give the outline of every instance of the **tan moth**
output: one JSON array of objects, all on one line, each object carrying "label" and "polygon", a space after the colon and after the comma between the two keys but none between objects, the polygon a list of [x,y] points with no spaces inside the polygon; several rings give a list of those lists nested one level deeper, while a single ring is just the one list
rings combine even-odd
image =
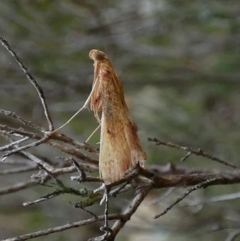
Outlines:
[{"label": "tan moth", "polygon": [[[119,180],[123,177],[126,172],[138,162],[143,166],[144,161],[147,157],[140,142],[137,132],[137,127],[130,116],[128,108],[125,101],[123,87],[121,81],[106,54],[101,51],[95,49],[90,51],[89,57],[94,60],[94,78],[92,91],[90,95],[91,107],[95,116],[101,125],[100,148],[99,166],[100,174],[106,184],[109,184]],[[101,118],[100,120],[99,113],[101,112]]]}]

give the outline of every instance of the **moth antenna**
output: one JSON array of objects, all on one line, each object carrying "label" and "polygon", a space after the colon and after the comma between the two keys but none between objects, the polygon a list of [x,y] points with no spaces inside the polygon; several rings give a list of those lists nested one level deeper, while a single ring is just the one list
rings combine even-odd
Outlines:
[{"label": "moth antenna", "polygon": [[85,142],[86,144],[90,139],[96,132],[100,127],[101,125],[100,123],[99,125],[91,134],[87,139]]},{"label": "moth antenna", "polygon": [[80,113],[83,109],[87,108],[87,106],[89,103],[92,95],[94,91],[96,85],[98,81],[98,78],[95,79],[97,80],[95,80],[91,91],[87,99],[82,107],[69,119],[68,120],[68,121],[63,124],[63,125],[51,132],[51,134],[56,132],[63,128],[65,126]]}]

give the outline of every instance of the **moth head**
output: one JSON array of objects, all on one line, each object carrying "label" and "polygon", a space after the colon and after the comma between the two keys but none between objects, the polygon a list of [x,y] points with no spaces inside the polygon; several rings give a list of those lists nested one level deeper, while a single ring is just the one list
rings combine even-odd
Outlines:
[{"label": "moth head", "polygon": [[99,50],[95,49],[91,50],[89,53],[89,57],[95,61],[103,60],[107,58],[106,54],[103,52]]}]

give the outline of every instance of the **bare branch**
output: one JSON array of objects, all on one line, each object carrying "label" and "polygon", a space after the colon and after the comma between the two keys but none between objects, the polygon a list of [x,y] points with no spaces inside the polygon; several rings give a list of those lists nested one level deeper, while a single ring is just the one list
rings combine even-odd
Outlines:
[{"label": "bare branch", "polygon": [[[87,156],[80,152],[79,149],[91,149],[91,151],[95,152],[96,151],[93,146],[92,148],[88,145],[82,145],[78,143],[71,140],[71,138],[65,137],[61,135],[56,135],[56,132],[52,135],[48,135],[47,133],[45,137],[41,137],[41,136],[35,133],[27,131],[23,129],[18,129],[6,126],[7,125],[1,125],[0,123],[0,131],[5,135],[13,135],[19,137],[28,137],[37,141],[24,146],[19,147],[6,153],[3,157],[4,161],[8,156],[26,149],[37,146],[43,143],[45,143],[53,147],[58,149],[64,153],[65,153],[90,163],[93,164],[98,165],[98,161],[97,160]],[[69,148],[64,145],[64,146],[50,140],[53,136],[56,140],[63,141],[65,144],[68,139],[70,143],[71,144],[77,147],[81,147],[78,149],[74,148]],[[3,145],[2,149],[5,149],[9,147],[9,144],[4,146]]]},{"label": "bare branch", "polygon": [[237,193],[228,194],[217,196],[212,197],[207,199],[195,201],[196,202],[190,202],[190,203],[186,205],[181,205],[184,206],[190,206],[201,205],[213,203],[217,202],[233,200],[238,199],[240,198],[240,192],[235,192]]},{"label": "bare branch", "polygon": [[178,175],[164,175],[160,176],[154,175],[151,179],[153,182],[153,187],[155,188],[172,187],[176,186],[177,187],[183,186],[183,187],[196,185],[200,183],[204,182],[208,180],[215,179],[215,180],[210,182],[208,186],[217,185],[224,185],[231,184],[240,183],[240,175],[239,171],[235,171],[231,172],[213,173],[192,174],[184,175],[186,174]]},{"label": "bare branch", "polygon": [[13,174],[22,173],[32,171],[37,169],[37,165],[33,166],[29,166],[16,168],[12,169],[8,169],[6,170],[0,171],[0,175]]},{"label": "bare branch", "polygon": [[122,218],[118,220],[113,224],[112,229],[112,234],[108,240],[114,240],[114,239],[118,233],[130,218],[135,212],[148,193],[151,188],[151,184],[149,184],[144,186],[144,185],[139,187],[136,192],[135,196],[131,203],[122,214]]},{"label": "bare branch", "polygon": [[172,193],[175,189],[175,187],[171,187],[173,188],[170,188],[159,197],[150,202],[144,204],[147,206],[155,205],[156,204],[163,200],[165,198]]},{"label": "bare branch", "polygon": [[49,171],[53,171],[54,169],[55,168],[46,162],[42,160],[36,156],[30,153],[25,151],[21,151],[22,154],[27,157],[31,160],[37,165],[43,166],[43,167]]},{"label": "bare branch", "polygon": [[0,129],[1,133],[8,135],[12,135],[17,137],[21,136],[19,137],[28,137],[33,139],[37,139],[37,140],[41,139],[41,136],[33,132],[27,131],[22,128],[17,129],[15,128],[0,124]]},{"label": "bare branch", "polygon": [[148,140],[155,143],[155,145],[163,145],[179,149],[183,150],[189,153],[188,157],[191,153],[198,156],[202,156],[211,160],[233,168],[239,168],[239,167],[232,163],[222,160],[221,159],[216,157],[201,150],[202,149],[194,150],[193,148],[181,146],[173,143],[171,142],[167,142],[161,141],[156,138],[148,138]]},{"label": "bare branch", "polygon": [[12,142],[4,146],[0,147],[0,151],[4,151],[12,148],[13,146],[18,145],[23,142],[29,139],[29,137],[24,137],[20,139]]},{"label": "bare branch", "polygon": [[187,153],[184,157],[180,159],[180,162],[182,162],[186,160],[188,158],[189,158],[192,153],[191,151]]},{"label": "bare branch", "polygon": [[240,230],[238,230],[240,229],[236,230],[230,233],[226,239],[224,240],[227,241],[235,241],[237,238],[238,237],[240,236]]},{"label": "bare branch", "polygon": [[49,134],[44,134],[46,135],[39,140],[31,143],[24,146],[18,147],[11,151],[6,152],[3,156],[2,161],[3,161],[9,156],[13,154],[27,149],[33,147],[35,147],[45,142],[50,138]]},{"label": "bare branch", "polygon": [[199,189],[207,187],[212,182],[216,181],[216,178],[212,178],[214,179],[210,179],[196,185],[188,190],[172,204],[169,206],[162,212],[154,217],[156,219],[162,216],[168,212],[170,210],[177,204],[190,194],[192,192]]},{"label": "bare branch", "polygon": [[65,146],[58,144],[59,143],[49,141],[47,144],[49,144],[49,145],[58,149],[64,153],[68,154],[75,157],[92,164],[98,165],[98,160],[92,158],[85,155],[78,150],[79,149],[73,148],[68,148]]},{"label": "bare branch", "polygon": [[65,135],[56,133],[55,131],[53,134],[52,132],[51,138],[55,140],[58,140],[71,145],[77,147],[79,149],[83,149],[89,152],[95,153],[99,153],[99,151],[97,149],[90,145],[84,142],[85,143],[80,143],[70,138]]},{"label": "bare branch", "polygon": [[[59,232],[70,229],[84,226],[99,222],[104,220],[104,215],[100,215],[102,216],[98,216],[97,219],[95,217],[90,219],[85,220],[76,222],[68,223],[64,225],[39,231],[32,233],[27,234],[12,238],[5,239],[2,241],[22,241],[39,237],[54,233]],[[110,220],[117,220],[121,219],[122,216],[118,214],[111,214],[113,215],[109,215],[108,218]]]},{"label": "bare branch", "polygon": [[27,188],[31,187],[35,185],[37,185],[37,183],[32,180],[28,180],[30,181],[23,182],[19,182],[9,187],[7,187],[0,189],[0,196],[16,192]]},{"label": "bare branch", "polygon": [[70,205],[71,205],[75,208],[80,208],[80,209],[94,217],[96,220],[97,218],[97,216],[92,212],[84,208],[81,204],[77,203],[71,203],[70,201]]},{"label": "bare branch", "polygon": [[43,127],[38,126],[30,121],[24,119],[16,114],[16,113],[9,111],[1,109],[0,108],[0,113],[1,113],[5,116],[7,116],[15,119],[19,121],[25,125],[40,131],[44,130],[43,129]]},{"label": "bare branch", "polygon": [[31,83],[35,88],[38,94],[42,104],[44,111],[45,116],[48,123],[50,133],[54,129],[53,122],[50,115],[46,102],[44,94],[41,88],[36,81],[33,76],[29,73],[27,69],[17,55],[12,49],[7,41],[1,37],[0,36],[0,40],[2,44],[8,51],[13,57],[23,71],[24,73]]},{"label": "bare branch", "polygon": [[73,164],[76,168],[79,174],[79,176],[77,177],[71,177],[71,180],[77,180],[79,183],[85,181],[86,179],[86,173],[83,171],[78,163],[79,162],[77,162],[73,159],[72,158]]}]

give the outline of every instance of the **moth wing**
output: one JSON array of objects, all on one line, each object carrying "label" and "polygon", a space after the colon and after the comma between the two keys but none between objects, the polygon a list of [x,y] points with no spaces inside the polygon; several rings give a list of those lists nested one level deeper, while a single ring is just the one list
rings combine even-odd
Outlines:
[{"label": "moth wing", "polygon": [[138,162],[140,161],[142,163],[146,158],[146,154],[143,150],[137,135],[137,130],[135,126],[136,125],[132,126],[132,122],[124,116],[124,113],[119,113],[118,119],[118,123],[111,121],[106,123],[105,116],[103,113],[102,118],[101,140],[99,164],[100,175],[104,180],[107,184],[117,181],[122,178],[126,172]]}]

